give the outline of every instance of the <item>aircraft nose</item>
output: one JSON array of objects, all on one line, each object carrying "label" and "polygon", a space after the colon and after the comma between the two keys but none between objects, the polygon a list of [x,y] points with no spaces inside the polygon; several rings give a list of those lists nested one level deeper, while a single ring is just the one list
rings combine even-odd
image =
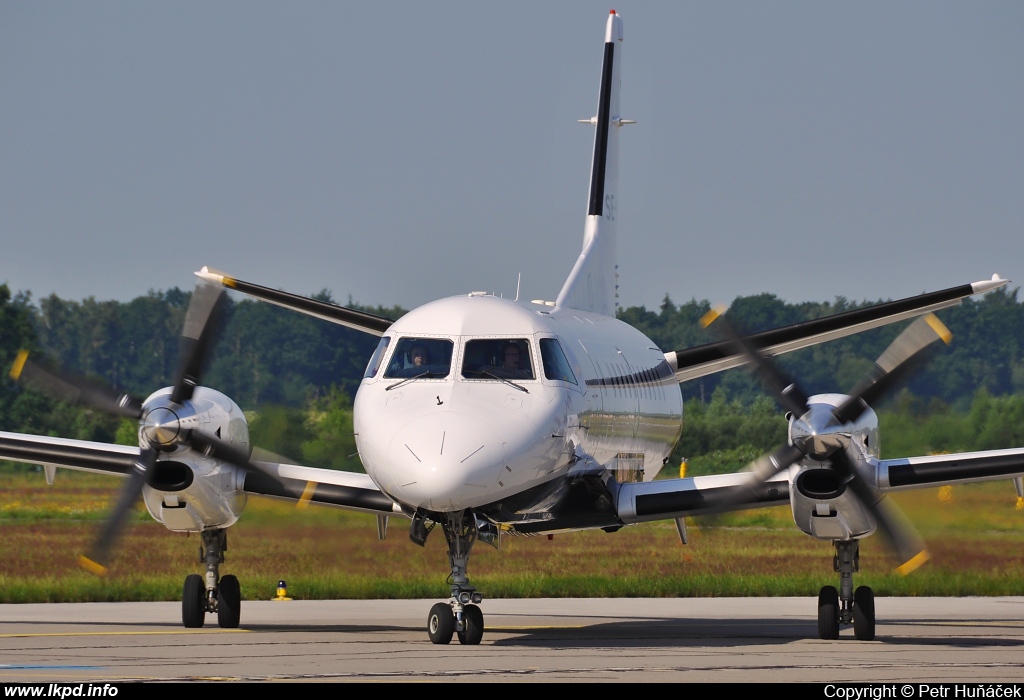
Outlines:
[{"label": "aircraft nose", "polygon": [[408,423],[395,434],[388,451],[388,458],[398,496],[407,504],[432,510],[455,510],[482,505],[487,491],[498,479],[505,455],[499,432],[491,425],[477,417],[464,413],[446,411],[423,416]]}]

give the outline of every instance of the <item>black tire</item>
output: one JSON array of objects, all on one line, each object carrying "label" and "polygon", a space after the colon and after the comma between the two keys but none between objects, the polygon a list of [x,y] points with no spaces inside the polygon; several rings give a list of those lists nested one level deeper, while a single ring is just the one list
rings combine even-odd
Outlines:
[{"label": "black tire", "polygon": [[451,606],[446,603],[436,603],[429,611],[427,629],[430,640],[433,644],[449,644],[454,633],[455,627],[455,619]]},{"label": "black tire", "polygon": [[478,606],[472,604],[464,606],[463,614],[465,630],[458,633],[458,638],[461,644],[466,645],[476,645],[480,643],[482,639],[484,630],[484,621],[482,612]]},{"label": "black tire", "polygon": [[233,575],[225,575],[220,580],[217,593],[218,607],[217,613],[218,617],[218,623],[221,628],[238,628],[240,620],[240,607],[241,597],[239,580]]},{"label": "black tire", "polygon": [[205,599],[206,593],[204,578],[196,574],[191,574],[186,577],[183,589],[182,606],[182,620],[185,628],[200,628],[204,625],[206,609]]},{"label": "black tire", "polygon": [[818,600],[818,629],[819,637],[824,640],[835,640],[839,638],[839,600],[837,588],[827,585],[820,590]]},{"label": "black tire", "polygon": [[875,610],[873,590],[865,585],[856,589],[854,593],[854,602],[853,613],[854,631],[856,639],[863,641],[872,641],[875,637]]}]

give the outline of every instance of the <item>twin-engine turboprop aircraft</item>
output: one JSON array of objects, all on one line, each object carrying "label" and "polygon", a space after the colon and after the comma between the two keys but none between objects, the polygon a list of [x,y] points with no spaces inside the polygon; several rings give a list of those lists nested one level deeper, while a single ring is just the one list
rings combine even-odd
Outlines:
[{"label": "twin-engine turboprop aircraft", "polygon": [[[630,122],[619,115],[622,19],[612,11],[607,21],[597,114],[593,119],[595,139],[583,248],[556,300],[528,305],[478,292],[428,303],[396,321],[249,283],[203,267],[186,319],[180,363],[174,384],[142,401],[39,366],[21,355],[11,375],[43,390],[139,420],[139,448],[0,432],[0,458],[43,465],[51,483],[57,466],[129,477],[121,497],[83,566],[103,574],[128,511],[141,495],[151,515],[171,530],[201,533],[207,574],[185,579],[182,607],[184,625],[203,626],[206,613],[216,613],[223,628],[240,624],[240,585],[233,575],[220,575],[227,529],[239,518],[248,493],[319,503],[376,514],[380,538],[385,536],[389,517],[407,518],[410,538],[421,546],[437,525],[448,542],[452,596],[429,610],[427,630],[433,643],[479,644],[483,635],[482,594],[471,585],[467,565],[477,539],[497,546],[501,537],[597,528],[612,532],[631,523],[674,518],[685,541],[683,517],[789,503],[797,526],[810,536],[835,542],[840,588],[824,587],[819,596],[819,630],[823,638],[836,638],[840,624],[853,623],[857,638],[870,639],[875,631],[871,589],[852,589],[859,541],[880,529],[911,569],[926,558],[918,537],[882,496],[892,490],[1024,475],[1024,449],[894,460],[878,459],[877,421],[869,406],[895,381],[922,349],[948,334],[931,312],[1005,284],[999,277],[743,337],[728,329],[722,342],[666,353],[636,329],[615,318],[615,219],[619,131]],[[244,415],[226,395],[200,385],[200,372],[225,288],[381,337],[353,401],[356,440],[365,475],[253,460]],[[739,474],[653,481],[679,437],[682,427],[681,382],[751,362],[790,415],[788,443]],[[851,395],[806,396],[773,365],[769,357],[915,316],[919,317],[878,360],[875,372]]]}]

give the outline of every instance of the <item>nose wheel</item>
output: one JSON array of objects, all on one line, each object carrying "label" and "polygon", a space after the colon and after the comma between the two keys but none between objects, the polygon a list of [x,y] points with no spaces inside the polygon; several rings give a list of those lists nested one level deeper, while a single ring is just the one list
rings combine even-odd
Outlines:
[{"label": "nose wheel", "polygon": [[862,641],[872,641],[875,637],[875,614],[874,593],[870,587],[864,586],[853,589],[853,573],[859,571],[859,549],[857,540],[834,542],[836,553],[834,560],[834,568],[840,575],[840,586],[839,590],[832,586],[823,587],[819,592],[818,605],[818,629],[819,637],[824,640],[834,640],[839,639],[840,624],[853,625],[855,639]]},{"label": "nose wheel", "polygon": [[476,645],[480,643],[482,639],[484,628],[484,621],[481,609],[477,605],[471,604],[464,607],[463,612],[463,630],[458,633],[458,638],[461,644],[466,645]]},{"label": "nose wheel", "polygon": [[464,645],[479,645],[482,639],[484,630],[484,620],[482,610],[476,604],[460,605],[461,610],[456,613],[451,602],[440,602],[432,606],[428,615],[427,625],[428,637],[433,644],[445,645],[450,643],[454,635],[458,637],[460,643]]},{"label": "nose wheel", "polygon": [[445,645],[450,643],[455,631],[455,618],[452,609],[448,603],[436,603],[430,610],[428,617],[427,628],[430,641],[434,644]]}]

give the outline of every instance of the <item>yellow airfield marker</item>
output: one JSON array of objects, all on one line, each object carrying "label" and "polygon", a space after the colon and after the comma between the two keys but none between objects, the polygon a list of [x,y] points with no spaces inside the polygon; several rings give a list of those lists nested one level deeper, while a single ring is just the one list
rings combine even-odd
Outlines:
[{"label": "yellow airfield marker", "polygon": [[286,580],[279,580],[276,593],[276,597],[271,599],[274,602],[284,602],[294,600],[288,596]]}]

